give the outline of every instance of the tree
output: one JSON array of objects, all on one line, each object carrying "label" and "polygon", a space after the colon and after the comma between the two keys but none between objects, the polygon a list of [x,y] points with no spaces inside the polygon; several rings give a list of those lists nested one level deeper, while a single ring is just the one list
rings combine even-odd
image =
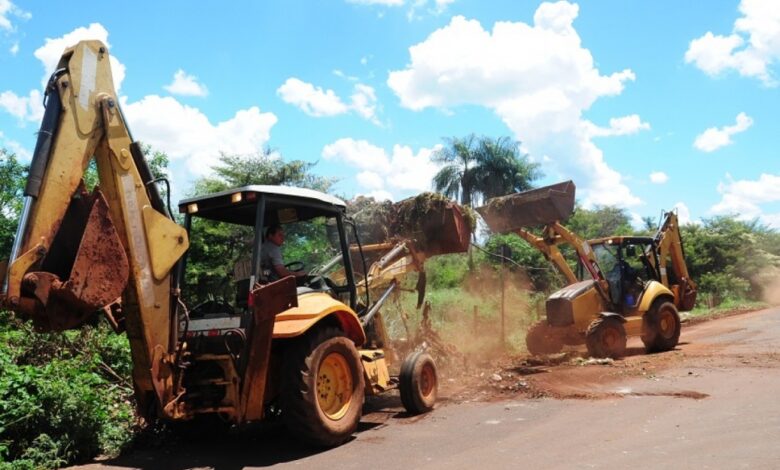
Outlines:
[{"label": "tree", "polygon": [[444,164],[441,170],[433,177],[433,185],[435,190],[453,199],[459,199],[462,205],[472,205],[472,192],[476,182],[476,176],[473,168],[476,164],[476,153],[475,136],[472,134],[463,138],[452,138],[446,139],[447,145],[433,153],[433,161]]},{"label": "tree", "polygon": [[477,151],[477,165],[474,170],[476,182],[474,192],[481,196],[483,201],[495,197],[532,189],[532,182],[538,179],[542,176],[538,163],[528,162],[528,155],[520,154],[519,143],[513,141],[507,137],[501,137],[497,139],[484,138],[480,139]]},{"label": "tree", "polygon": [[22,194],[26,180],[26,175],[28,171],[28,167],[19,163],[15,154],[0,148],[0,259],[7,259],[12,247],[17,223],[23,200]]},{"label": "tree", "polygon": [[630,223],[630,218],[625,209],[620,208],[613,206],[597,206],[593,209],[586,209],[578,206],[571,217],[565,223],[566,227],[583,239],[587,240],[596,238],[621,235],[633,235],[634,231]]},{"label": "tree", "polygon": [[495,139],[488,137],[476,138],[473,134],[463,138],[447,138],[447,145],[435,152],[433,156],[434,161],[444,165],[432,180],[435,190],[453,199],[459,199],[461,204],[471,206],[493,197],[500,196],[532,188],[532,182],[542,176],[537,163],[528,162],[528,156],[520,152],[519,143],[505,137]]},{"label": "tree", "polygon": [[213,167],[214,176],[202,178],[195,183],[193,195],[213,193],[232,188],[255,184],[297,186],[327,192],[334,183],[334,179],[313,175],[310,170],[317,164],[296,160],[285,162],[277,151],[266,147],[263,151],[252,155],[232,155],[222,154],[217,165]]},{"label": "tree", "polygon": [[719,216],[710,219],[706,219],[700,224],[688,224],[682,227],[682,235],[688,268],[691,276],[699,285],[700,291],[713,294],[716,301],[727,299],[738,299],[746,297],[760,298],[765,288],[772,279],[765,279],[767,273],[774,277],[780,267],[780,249],[776,244],[780,237],[777,232],[761,225],[757,220],[749,221],[738,220],[733,216]]}]

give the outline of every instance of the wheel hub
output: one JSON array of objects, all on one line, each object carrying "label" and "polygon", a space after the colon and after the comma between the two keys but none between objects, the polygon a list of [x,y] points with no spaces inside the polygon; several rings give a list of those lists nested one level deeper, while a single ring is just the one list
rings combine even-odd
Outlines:
[{"label": "wheel hub", "polygon": [[666,338],[670,338],[674,333],[674,321],[673,317],[671,313],[667,311],[661,313],[661,317],[659,323],[659,330],[662,335]]},{"label": "wheel hub", "polygon": [[419,388],[420,386],[420,392],[423,397],[427,397],[431,395],[435,389],[436,383],[436,377],[435,372],[433,368],[430,364],[425,364],[421,371]]},{"label": "wheel hub", "polygon": [[352,391],[353,385],[351,372],[346,358],[340,353],[333,352],[324,358],[319,367],[316,384],[317,401],[320,408],[327,417],[333,420],[338,420],[346,414],[352,399]]}]

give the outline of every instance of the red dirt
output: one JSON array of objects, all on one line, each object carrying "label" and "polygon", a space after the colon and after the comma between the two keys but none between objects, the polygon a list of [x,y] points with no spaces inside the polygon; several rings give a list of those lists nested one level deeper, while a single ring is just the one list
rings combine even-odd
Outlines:
[{"label": "red dirt", "polygon": [[[473,402],[489,402],[511,398],[535,398],[546,397],[560,399],[600,399],[630,396],[670,396],[680,398],[698,399],[707,398],[706,394],[689,390],[661,390],[648,392],[614,389],[614,384],[624,378],[635,377],[652,379],[663,370],[686,362],[713,363],[723,366],[742,363],[757,366],[776,367],[780,359],[780,353],[750,353],[735,355],[724,355],[719,353],[726,345],[695,341],[697,337],[713,334],[715,328],[720,335],[742,331],[738,326],[722,322],[709,322],[705,319],[697,319],[692,322],[685,323],[680,343],[675,350],[664,353],[648,355],[637,337],[629,340],[626,357],[618,360],[589,361],[584,347],[568,349],[563,353],[545,357],[517,356],[494,357],[489,363],[477,364],[467,364],[466,368],[456,370],[452,369],[440,371],[441,378],[440,401],[456,403]],[[716,316],[720,318],[751,313],[744,311],[735,311]]]}]

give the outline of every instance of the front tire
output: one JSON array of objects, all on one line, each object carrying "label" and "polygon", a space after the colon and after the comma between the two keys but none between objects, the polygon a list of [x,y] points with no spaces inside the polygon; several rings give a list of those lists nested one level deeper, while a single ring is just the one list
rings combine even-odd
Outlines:
[{"label": "front tire", "polygon": [[653,303],[652,307],[643,317],[643,325],[642,340],[648,353],[668,351],[674,349],[678,343],[681,330],[681,323],[678,312],[673,303],[660,300]]},{"label": "front tire", "polygon": [[586,333],[586,344],[590,356],[597,358],[619,358],[625,355],[627,339],[625,329],[622,321],[614,316],[608,316],[595,319],[589,326]]},{"label": "front tire", "polygon": [[292,345],[285,358],[283,369],[282,397],[283,405],[282,415],[285,424],[291,434],[315,446],[331,447],[343,443],[355,432],[361,416],[364,399],[364,380],[361,360],[353,342],[336,328],[322,328],[308,334]]},{"label": "front tire", "polygon": [[418,415],[432,410],[436,401],[438,388],[438,380],[435,363],[430,355],[419,351],[408,355],[402,365],[399,377],[399,387],[402,404],[409,414]]}]

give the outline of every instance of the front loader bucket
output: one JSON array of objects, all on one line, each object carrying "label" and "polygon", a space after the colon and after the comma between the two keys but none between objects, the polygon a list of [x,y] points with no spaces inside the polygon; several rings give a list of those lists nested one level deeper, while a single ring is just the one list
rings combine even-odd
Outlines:
[{"label": "front loader bucket", "polygon": [[31,317],[37,329],[44,331],[59,331],[76,327],[97,311],[115,302],[122,295],[129,277],[129,264],[125,251],[109,213],[107,202],[101,192],[97,189],[90,195],[81,189],[72,200],[56,234],[51,246],[38,271],[29,272],[24,276],[22,286],[22,301],[19,306],[20,314]]},{"label": "front loader bucket", "polygon": [[501,233],[512,232],[518,229],[547,224],[567,219],[573,213],[575,197],[575,184],[570,180],[561,183],[492,199],[485,205],[476,209],[493,233]]},{"label": "front loader bucket", "polygon": [[443,254],[464,252],[468,249],[472,227],[471,222],[467,220],[461,208],[456,204],[440,195],[431,193],[424,193],[417,196],[403,200],[393,205],[388,230],[392,238],[403,238],[416,240],[416,249],[429,257]]}]

